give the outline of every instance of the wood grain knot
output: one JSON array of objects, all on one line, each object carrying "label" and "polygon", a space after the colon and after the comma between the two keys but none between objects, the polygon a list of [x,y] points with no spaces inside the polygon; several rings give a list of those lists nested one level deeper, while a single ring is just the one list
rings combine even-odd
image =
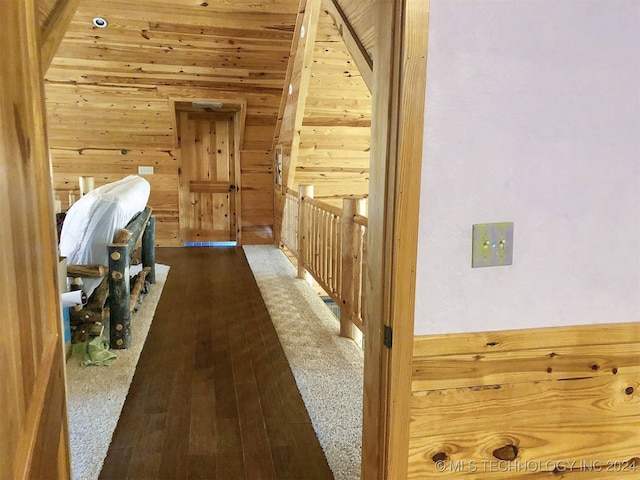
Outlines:
[{"label": "wood grain knot", "polygon": [[628,395],[632,395],[634,392],[634,388],[630,386],[625,389],[625,393]]},{"label": "wood grain knot", "polygon": [[618,369],[617,368],[613,368],[612,371],[612,372],[615,376],[618,372]]},{"label": "wood grain knot", "polygon": [[489,342],[485,344],[487,345],[485,346],[492,347],[497,345],[497,342]]},{"label": "wood grain knot", "polygon": [[552,352],[548,355],[551,358],[553,358],[558,355],[554,352]]},{"label": "wood grain knot", "polygon": [[432,460],[436,463],[439,462],[443,462],[447,460],[448,459],[448,455],[444,452],[438,452],[432,456]]},{"label": "wood grain knot", "polygon": [[209,4],[206,2],[204,2],[199,5],[202,7],[207,7]]},{"label": "wood grain knot", "polygon": [[548,372],[546,373],[552,373],[552,371],[553,371],[551,367],[548,367],[546,371]]},{"label": "wood grain knot", "polygon": [[502,447],[493,451],[493,456],[499,460],[508,461],[512,461],[516,459],[518,455],[519,451],[518,447],[514,445],[506,445]]},{"label": "wood grain knot", "polygon": [[600,367],[598,366],[600,365],[594,364],[591,367],[591,369],[594,371],[598,371]]}]

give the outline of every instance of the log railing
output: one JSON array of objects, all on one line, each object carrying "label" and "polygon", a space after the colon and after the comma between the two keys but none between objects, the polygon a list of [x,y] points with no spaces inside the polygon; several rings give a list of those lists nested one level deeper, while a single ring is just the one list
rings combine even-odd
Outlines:
[{"label": "log railing", "polygon": [[282,244],[298,259],[298,276],[303,279],[310,275],[340,307],[341,326],[340,333],[344,337],[357,338],[361,335],[358,330],[362,331],[364,322],[364,294],[363,281],[366,268],[366,237],[367,223],[365,199],[344,198],[342,209],[313,198],[313,186],[300,186],[298,191],[287,189],[285,193],[281,240]]},{"label": "log railing", "polygon": [[295,255],[297,255],[298,249],[298,241],[297,237],[298,233],[298,194],[295,190],[287,189],[284,195],[285,200],[284,207],[281,241],[287,249]]}]

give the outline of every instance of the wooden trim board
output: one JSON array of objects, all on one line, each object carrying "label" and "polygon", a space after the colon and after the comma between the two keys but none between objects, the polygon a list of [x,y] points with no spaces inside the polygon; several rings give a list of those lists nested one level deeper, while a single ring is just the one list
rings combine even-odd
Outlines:
[{"label": "wooden trim board", "polygon": [[0,79],[0,125],[2,129],[0,147],[0,203],[3,207],[3,227],[0,233],[0,297],[3,303],[3,333],[0,337],[0,412],[0,478],[23,479],[70,478],[68,431],[64,371],[64,343],[57,271],[59,259],[57,253],[52,182],[48,147],[39,30],[34,0],[17,2],[3,2],[0,18]]},{"label": "wooden trim board", "polygon": [[43,26],[39,39],[41,60],[40,61],[41,74],[44,76],[50,65],[79,4],[81,0],[58,0],[52,13],[48,20]]},{"label": "wooden trim board", "polygon": [[[415,265],[417,253],[418,202],[420,190],[420,172],[422,160],[422,148],[428,20],[428,0],[377,0],[376,5],[376,42],[374,64],[373,99],[368,250],[369,256],[365,333],[365,354],[362,479],[406,478],[409,443],[409,410],[413,348],[415,281]],[[383,331],[385,324],[393,329],[393,346],[389,350],[383,346]]]},{"label": "wooden trim board", "polygon": [[362,77],[370,92],[372,91],[373,77],[373,62],[356,33],[350,22],[346,17],[342,9],[335,0],[322,0],[323,6],[335,23],[338,30]]}]

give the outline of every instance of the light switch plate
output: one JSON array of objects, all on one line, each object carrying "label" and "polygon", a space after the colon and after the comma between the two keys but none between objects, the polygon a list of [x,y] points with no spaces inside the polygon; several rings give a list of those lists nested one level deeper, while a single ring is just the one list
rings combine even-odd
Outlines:
[{"label": "light switch plate", "polygon": [[138,174],[141,175],[153,175],[154,173],[154,167],[152,166],[138,166]]},{"label": "light switch plate", "polygon": [[503,222],[501,223],[473,224],[473,240],[472,263],[472,268],[511,265],[513,260],[514,222]]}]

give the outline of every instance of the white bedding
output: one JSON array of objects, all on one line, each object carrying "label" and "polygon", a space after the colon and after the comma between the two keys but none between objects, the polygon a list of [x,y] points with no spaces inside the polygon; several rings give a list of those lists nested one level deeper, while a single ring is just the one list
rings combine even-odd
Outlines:
[{"label": "white bedding", "polygon": [[[120,180],[97,188],[84,196],[71,206],[66,215],[61,233],[59,247],[61,256],[67,257],[67,264],[81,264],[86,265],[97,264],[108,265],[107,245],[112,242],[115,232],[126,226],[133,216],[146,207],[150,192],[150,186],[147,180],[141,177],[133,175]],[[102,279],[85,278],[83,289],[88,297],[100,283]]]}]

